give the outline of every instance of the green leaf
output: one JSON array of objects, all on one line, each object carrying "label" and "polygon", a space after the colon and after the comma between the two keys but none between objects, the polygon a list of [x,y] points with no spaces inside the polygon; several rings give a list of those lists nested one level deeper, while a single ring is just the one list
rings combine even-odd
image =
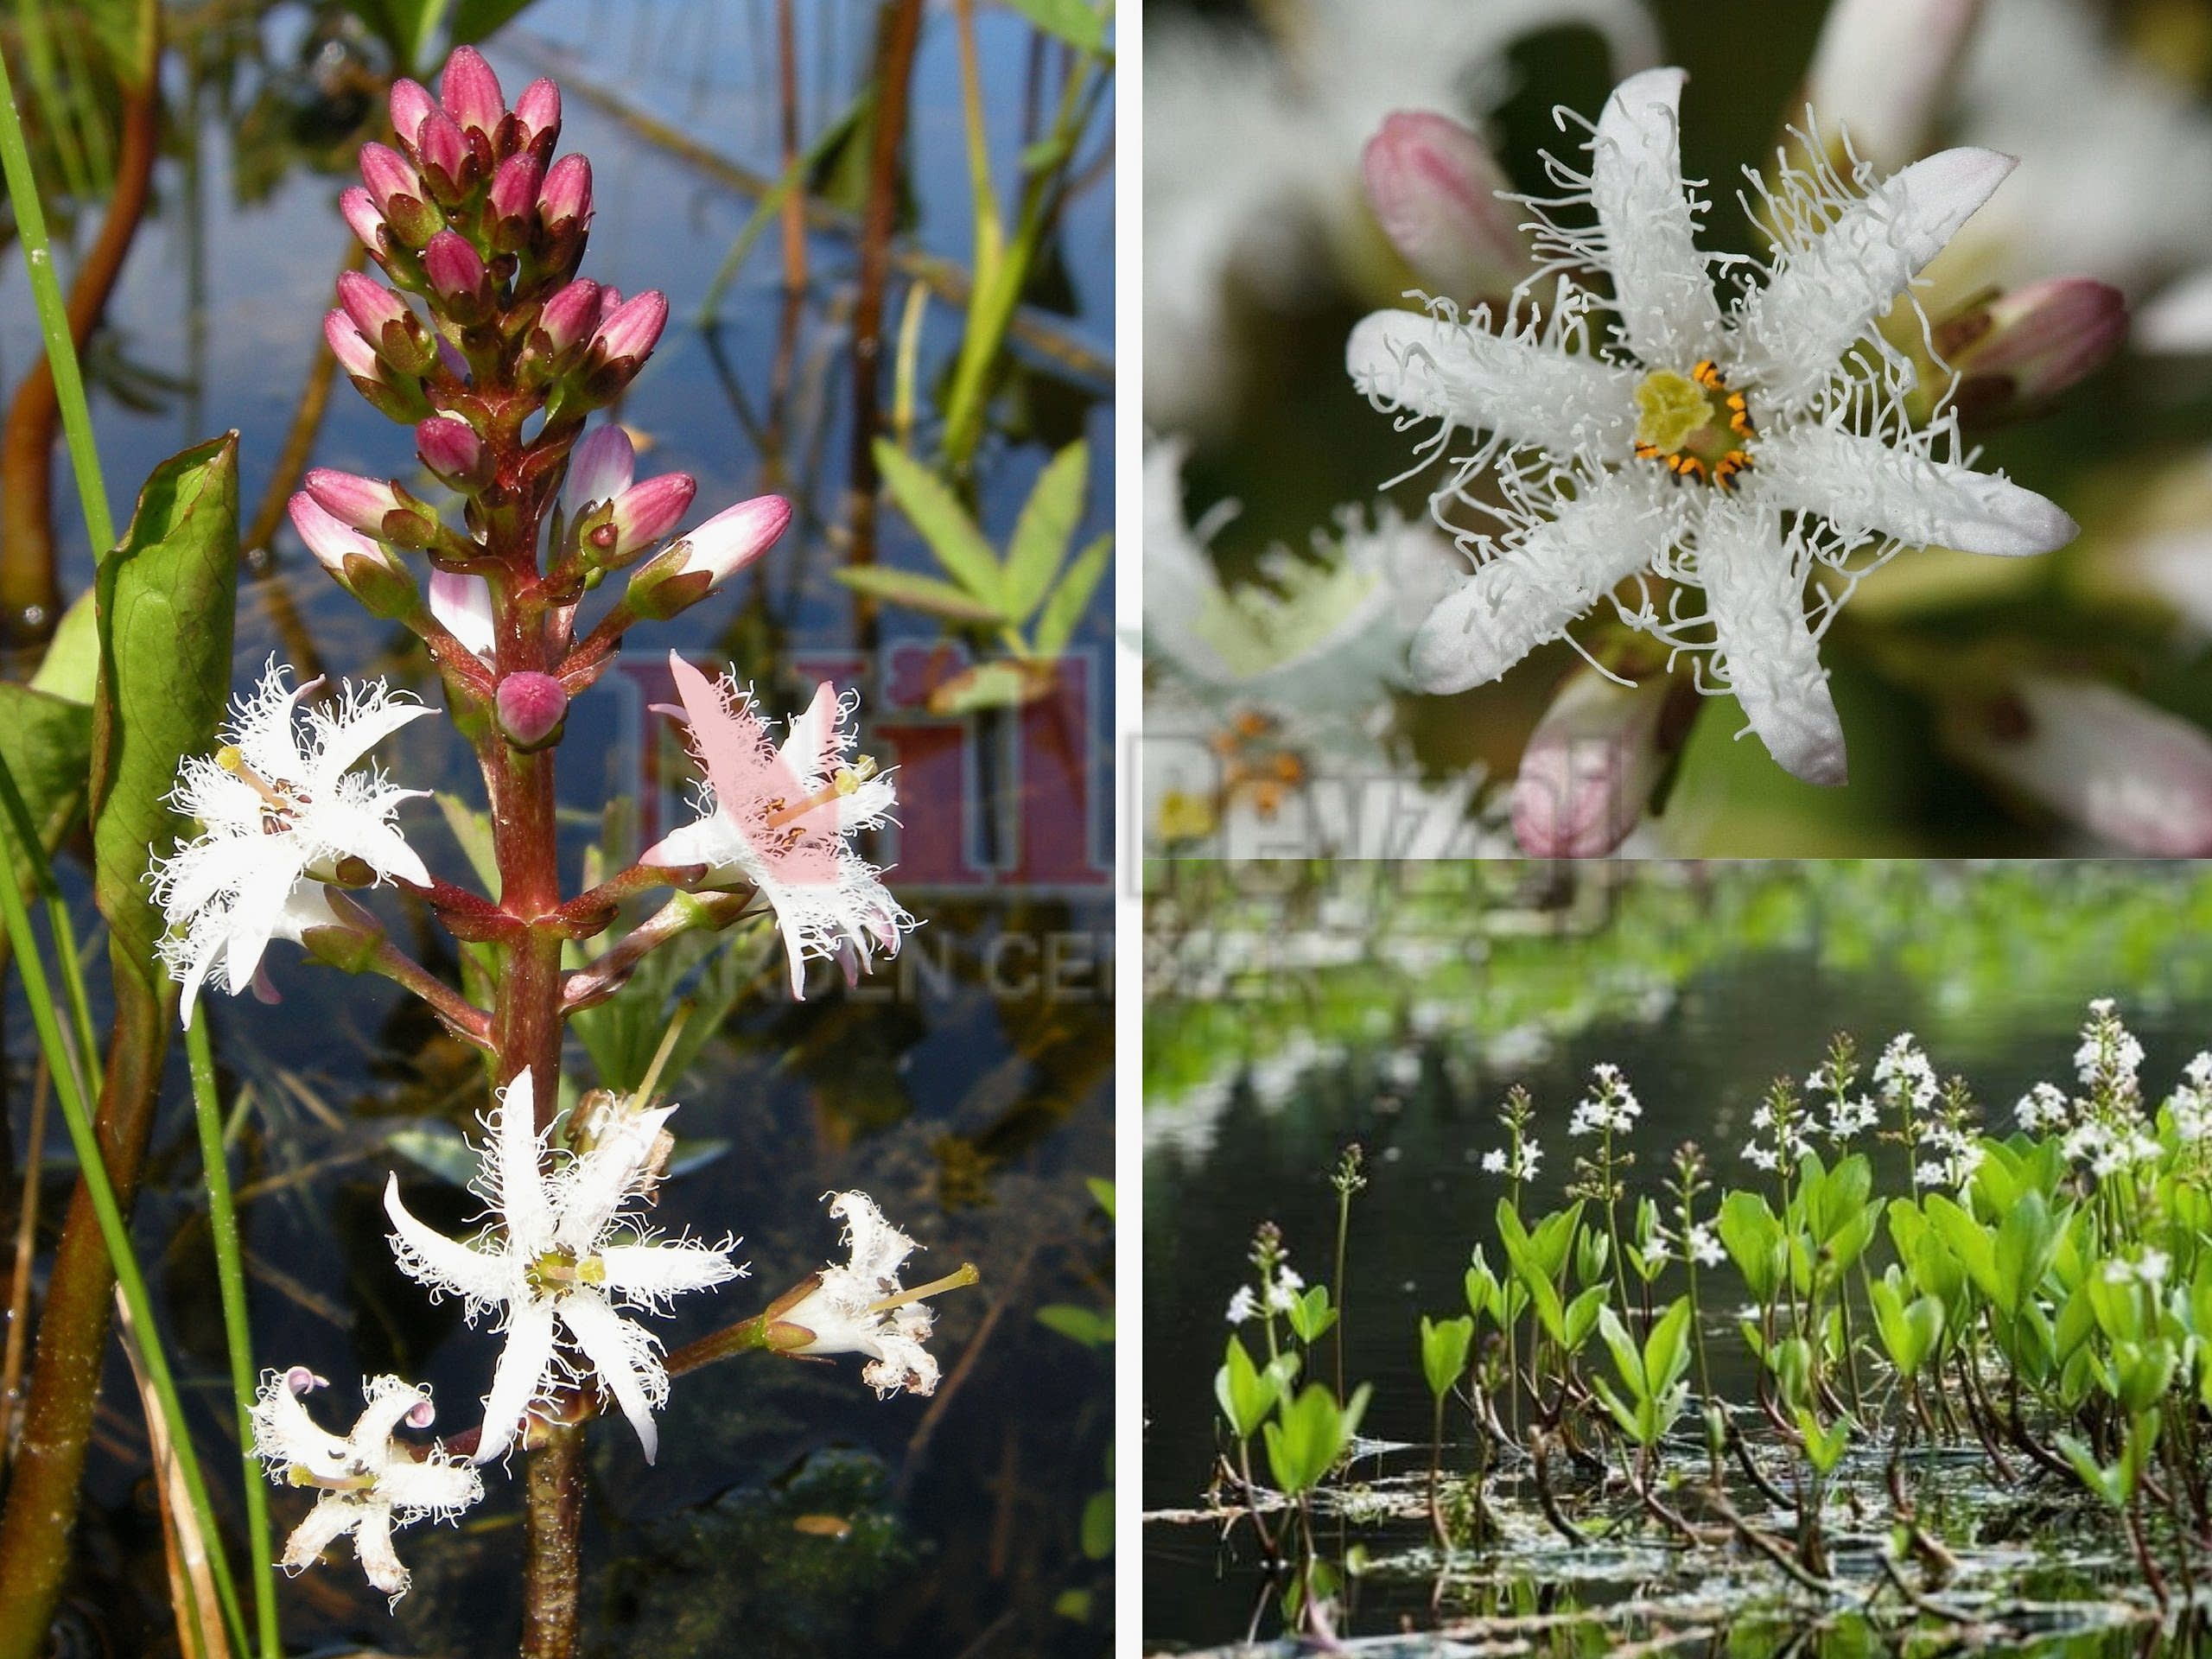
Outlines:
[{"label": "green leaf", "polygon": [[64,836],[84,804],[91,750],[92,709],[88,706],[48,696],[20,683],[0,681],[0,755],[20,794],[23,812],[15,826],[16,835],[51,853]]},{"label": "green leaf", "polygon": [[1840,1460],[1849,1441],[1849,1420],[1840,1418],[1824,1430],[1815,1413],[1801,1406],[1795,1413],[1796,1424],[1803,1439],[1808,1457],[1821,1475],[1831,1473]]},{"label": "green leaf", "polygon": [[1099,53],[1104,46],[1104,23],[1101,14],[1084,0],[1007,0],[1007,3],[1040,29],[1084,53]]},{"label": "green leaf", "polygon": [[99,659],[99,631],[96,594],[89,589],[68,607],[29,683],[33,689],[65,700],[91,706],[96,690]]},{"label": "green leaf", "polygon": [[988,607],[994,620],[1005,616],[1005,580],[996,556],[969,514],[940,479],[887,439],[878,439],[874,450],[878,467],[893,498],[957,582]]},{"label": "green leaf", "polygon": [[489,813],[473,808],[451,791],[438,791],[434,797],[448,829],[486,893],[497,896],[501,887]]},{"label": "green leaf", "polygon": [[154,71],[159,38],[157,0],[79,0],[79,9],[118,79],[129,87],[143,87]]},{"label": "green leaf", "polygon": [[[1094,1493],[1086,1502],[1081,1519],[1080,1546],[1086,1559],[1099,1560],[1112,1554],[1114,1547],[1115,1493],[1109,1489]],[[1089,1605],[1086,1599],[1081,1612],[1071,1616],[1087,1617]]]},{"label": "green leaf", "polygon": [[481,1161],[458,1129],[440,1121],[427,1121],[389,1128],[384,1137],[385,1147],[455,1186],[466,1187],[477,1178]]},{"label": "green leaf", "polygon": [[1038,1307],[1035,1316],[1039,1324],[1088,1348],[1097,1348],[1111,1343],[1114,1338],[1114,1323],[1111,1316],[1076,1304],[1057,1303]]},{"label": "green leaf", "polygon": [[960,624],[997,626],[1001,620],[997,607],[976,599],[964,589],[937,578],[879,565],[847,566],[833,572],[836,579],[855,590],[899,606]]},{"label": "green leaf", "polygon": [[1087,444],[1079,439],[1059,451],[1043,471],[1019,516],[1008,547],[1005,572],[1005,615],[1019,627],[1045,599],[1068,550],[1082,512],[1088,467]]},{"label": "green leaf", "polygon": [[1317,1284],[1293,1300],[1285,1311],[1287,1321],[1300,1341],[1309,1345],[1317,1341],[1336,1323],[1338,1314],[1332,1306],[1328,1287]]},{"label": "green leaf", "polygon": [[1216,1398],[1231,1429],[1240,1441],[1246,1440],[1260,1428],[1281,1396],[1285,1384],[1283,1376],[1271,1364],[1265,1371],[1256,1367],[1240,1338],[1232,1332],[1227,1340],[1224,1365],[1217,1371],[1215,1382]]},{"label": "green leaf", "polygon": [[1424,1373],[1433,1396],[1440,1401],[1449,1393],[1465,1370],[1476,1325],[1472,1316],[1464,1316],[1436,1322],[1423,1315],[1420,1327],[1421,1352]]},{"label": "green leaf", "polygon": [[1116,1189],[1114,1182],[1102,1178],[1090,1177],[1086,1179],[1085,1183],[1094,1199],[1106,1213],[1109,1220],[1116,1217]]},{"label": "green leaf", "polygon": [[90,780],[97,901],[111,930],[111,959],[158,992],[168,988],[156,960],[164,920],[145,880],[149,853],[167,853],[188,826],[167,803],[183,758],[212,750],[228,696],[238,569],[237,437],[235,433],[183,452],[156,467],[145,486],[123,541],[101,559],[97,572],[101,665],[93,708]]},{"label": "green leaf", "polygon": [[451,42],[454,46],[480,42],[527,8],[532,0],[459,0],[454,8]]},{"label": "green leaf", "polygon": [[1039,617],[1032,644],[1033,654],[1045,658],[1055,657],[1064,652],[1089,606],[1093,594],[1109,566],[1115,541],[1111,532],[1105,532],[1086,545],[1071,563]]}]

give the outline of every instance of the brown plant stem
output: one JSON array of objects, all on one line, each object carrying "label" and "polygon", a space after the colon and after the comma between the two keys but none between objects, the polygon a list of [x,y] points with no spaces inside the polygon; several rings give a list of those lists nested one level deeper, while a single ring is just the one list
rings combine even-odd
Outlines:
[{"label": "brown plant stem", "polygon": [[524,1659],[550,1659],[575,1653],[579,1620],[579,1539],[583,1489],[584,1425],[563,1421],[549,1426],[544,1442],[529,1451],[526,1480],[526,1519],[530,1544],[525,1585],[524,1618],[521,1650]]},{"label": "brown plant stem", "polygon": [[[0,434],[0,630],[44,639],[60,619],[60,593],[52,515],[52,454],[60,424],[60,407],[51,369],[42,356],[19,386]],[[72,340],[80,355],[119,278],[148,200],[159,139],[159,88],[150,75],[143,86],[124,88],[121,118],[122,147],[113,189],[99,232],[71,285],[67,308]]]}]

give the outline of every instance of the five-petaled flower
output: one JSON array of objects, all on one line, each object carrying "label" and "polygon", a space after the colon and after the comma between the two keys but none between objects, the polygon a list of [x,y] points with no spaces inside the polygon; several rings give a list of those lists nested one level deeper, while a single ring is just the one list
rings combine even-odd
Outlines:
[{"label": "five-petaled flower", "polygon": [[401,1424],[426,1428],[434,1414],[429,1389],[390,1375],[375,1377],[365,1384],[365,1408],[346,1437],[334,1436],[316,1425],[300,1396],[325,1382],[304,1368],[266,1372],[251,1414],[254,1451],[273,1481],[318,1490],[319,1499],[289,1536],[280,1564],[289,1573],[304,1569],[338,1538],[351,1533],[356,1554],[370,1582],[397,1603],[411,1578],[394,1551],[391,1531],[425,1517],[451,1519],[481,1499],[483,1485],[476,1470],[435,1445],[419,1451],[393,1437]]},{"label": "five-petaled flower", "polygon": [[162,944],[163,961],[182,988],[182,1018],[190,1026],[201,983],[209,976],[233,994],[257,982],[261,959],[272,938],[298,940],[308,929],[337,923],[321,883],[392,878],[427,886],[429,874],[393,823],[399,804],[424,792],[395,788],[375,766],[352,771],[370,747],[431,709],[386,690],[383,682],[344,685],[339,697],[298,714],[296,702],[319,681],[288,690],[288,670],[271,658],[256,690],[234,702],[233,717],[215,754],[187,758],[170,801],[179,811],[200,822],[202,832],[153,868],[152,880],[170,930]]},{"label": "five-petaled flower", "polygon": [[496,1313],[506,1339],[486,1404],[479,1464],[499,1457],[514,1442],[527,1408],[567,1382],[582,1383],[595,1372],[635,1428],[649,1462],[658,1452],[653,1410],[667,1398],[669,1383],[651,1332],[618,1310],[622,1305],[653,1312],[678,1293],[712,1287],[745,1272],[727,1258],[734,1239],[714,1247],[689,1238],[657,1238],[624,1210],[649,1194],[659,1178],[662,1127],[674,1106],[643,1109],[620,1103],[596,1114],[581,1152],[549,1151],[536,1128],[532,1073],[525,1067],[503,1091],[489,1116],[477,1191],[496,1213],[498,1229],[472,1245],[448,1238],[414,1217],[401,1201],[396,1173],[388,1181],[385,1206],[396,1230],[389,1237],[402,1269],[433,1291],[461,1295],[470,1319]]},{"label": "five-petaled flower", "polygon": [[939,1377],[938,1363],[925,1347],[934,1319],[925,1297],[975,1280],[975,1270],[966,1266],[941,1281],[908,1291],[898,1282],[902,1264],[916,1247],[915,1241],[890,1223],[868,1195],[854,1190],[830,1196],[830,1212],[845,1223],[849,1263],[825,1267],[796,1300],[770,1311],[778,1330],[774,1345],[784,1351],[810,1356],[855,1352],[870,1357],[862,1376],[885,1399],[904,1389],[919,1395],[933,1393]]},{"label": "five-petaled flower", "polygon": [[[1498,520],[1492,535],[1454,526],[1481,566],[1439,606],[1412,647],[1414,679],[1430,692],[1455,692],[1496,678],[1613,593],[1621,618],[1678,648],[1711,653],[1715,671],[1777,762],[1808,781],[1838,785],[1846,776],[1843,736],[1818,652],[1820,637],[1859,576],[1904,546],[1933,543],[1993,555],[2031,555],[2063,546],[2078,529],[2056,505],[1998,476],[1972,471],[1949,413],[1915,428],[1906,416],[1916,371],[1872,326],[2007,175],[2011,160],[1988,149],[1951,149],[1879,181],[1861,163],[1846,178],[1817,160],[1795,165],[1763,199],[1777,247],[1764,283],[1744,283],[1725,310],[1713,275],[1734,265],[1696,247],[1700,202],[1681,176],[1676,112],[1683,72],[1660,68],[1633,76],[1614,92],[1593,130],[1586,176],[1552,161],[1554,179],[1596,213],[1594,229],[1560,226],[1535,202],[1543,269],[1523,289],[1557,280],[1548,314],[1498,334],[1484,309],[1462,322],[1448,303],[1370,315],[1352,331],[1347,366],[1377,407],[1444,423],[1427,450],[1440,454],[1459,427],[1483,435],[1435,495],[1440,515],[1454,504]],[[1478,500],[1470,486],[1493,474],[1503,502]],[[1593,344],[1590,315],[1611,311],[1610,337]],[[1610,299],[1582,284],[1592,271],[1610,280]],[[1702,614],[1682,594],[1702,588]]]},{"label": "five-petaled flower", "polygon": [[855,832],[887,820],[896,802],[893,785],[864,759],[845,760],[855,740],[845,723],[854,707],[825,682],[779,747],[746,693],[728,676],[713,682],[673,652],[669,660],[696,757],[704,772],[697,820],[672,832],[642,855],[640,863],[662,867],[704,866],[711,885],[751,885],[773,909],[786,944],[793,994],[803,996],[804,963],[812,957],[836,959],[851,982],[868,965],[877,947],[892,955],[913,919],[889,894],[878,871],[849,846]]}]

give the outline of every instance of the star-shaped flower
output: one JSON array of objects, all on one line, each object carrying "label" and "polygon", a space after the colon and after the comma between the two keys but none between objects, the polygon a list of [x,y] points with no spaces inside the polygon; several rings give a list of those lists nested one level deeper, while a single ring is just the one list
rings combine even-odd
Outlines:
[{"label": "star-shaped flower", "polygon": [[325,1382],[302,1367],[286,1372],[267,1371],[251,1413],[254,1451],[273,1481],[317,1489],[321,1497],[289,1538],[281,1564],[290,1573],[303,1570],[338,1538],[351,1533],[358,1558],[371,1583],[396,1602],[407,1590],[410,1575],[393,1550],[391,1530],[429,1516],[449,1520],[481,1499],[484,1489],[476,1470],[434,1445],[419,1452],[393,1437],[400,1424],[426,1428],[434,1418],[429,1390],[391,1376],[379,1376],[364,1385],[367,1405],[346,1438],[332,1435],[315,1423],[300,1397]]},{"label": "star-shaped flower", "polygon": [[657,1238],[624,1209],[649,1195],[658,1179],[662,1127],[675,1107],[606,1109],[589,1123],[583,1151],[549,1150],[536,1128],[532,1073],[526,1068],[502,1092],[489,1118],[477,1192],[491,1207],[498,1225],[472,1245],[448,1238],[411,1216],[400,1199],[397,1173],[388,1182],[385,1206],[396,1230],[389,1237],[402,1270],[434,1291],[462,1296],[469,1319],[496,1314],[506,1338],[488,1397],[477,1463],[499,1457],[515,1440],[527,1409],[563,1383],[584,1382],[596,1373],[636,1430],[649,1463],[658,1453],[653,1409],[665,1402],[670,1384],[650,1332],[617,1310],[624,1306],[655,1312],[678,1293],[712,1287],[744,1273],[727,1258],[734,1239],[715,1247],[689,1238]]},{"label": "star-shaped flower", "polygon": [[825,1267],[797,1300],[772,1311],[772,1319],[788,1336],[806,1335],[805,1342],[777,1342],[782,1351],[810,1356],[855,1352],[870,1357],[862,1376],[885,1399],[903,1389],[919,1395],[932,1394],[940,1376],[937,1360],[924,1347],[934,1319],[925,1297],[976,1281],[975,1268],[966,1266],[944,1279],[908,1292],[899,1282],[901,1266],[917,1245],[887,1218],[868,1195],[855,1190],[830,1196],[830,1213],[846,1223],[847,1265]]},{"label": "star-shaped flower", "polygon": [[203,832],[153,866],[152,880],[170,930],[161,948],[169,971],[182,984],[182,1020],[190,1026],[201,983],[210,976],[233,995],[255,982],[262,956],[272,938],[298,940],[307,928],[335,923],[321,882],[394,878],[427,886],[429,874],[393,823],[400,803],[426,792],[394,788],[376,767],[351,770],[376,742],[432,710],[378,683],[344,685],[338,697],[300,714],[296,704],[314,683],[287,689],[288,670],[271,658],[255,692],[236,702],[223,746],[214,754],[186,759],[170,803],[200,823]]},{"label": "star-shaped flower", "polygon": [[[1433,612],[1411,652],[1414,678],[1428,691],[1453,692],[1494,679],[1633,578],[1633,597],[1614,594],[1622,619],[1680,649],[1711,652],[1714,671],[1779,763],[1808,781],[1838,785],[1846,776],[1843,736],[1819,658],[1818,639],[1859,577],[1903,547],[1932,543],[2000,556],[2042,553],[2065,544],[2078,528],[2056,505],[1999,477],[1973,471],[1948,413],[1916,429],[1904,407],[1915,371],[1872,326],[2006,175],[2010,159],[1986,149],[1952,149],[1879,181],[1862,165],[1847,180],[1815,162],[1764,196],[1777,249],[1763,283],[1743,282],[1725,308],[1713,281],[1718,261],[1695,246],[1700,203],[1681,178],[1676,116],[1683,72],[1660,68],[1632,77],[1615,90],[1592,133],[1587,176],[1551,162],[1568,200],[1594,208],[1594,230],[1544,223],[1538,242],[1560,283],[1548,316],[1500,336],[1438,302],[1430,315],[1387,310],[1362,320],[1348,345],[1350,372],[1378,407],[1444,423],[1426,449],[1440,454],[1458,427],[1483,435],[1435,498],[1497,518],[1495,534],[1459,533],[1481,567]],[[1479,500],[1469,486],[1491,474],[1504,502]],[[1593,344],[1589,314],[1605,308],[1615,321]],[[1610,280],[1610,299],[1580,284],[1593,271]],[[1702,615],[1684,597],[1702,589]],[[1650,577],[1675,587],[1660,599]]]},{"label": "star-shaped flower", "polygon": [[825,682],[779,747],[746,693],[728,676],[714,683],[672,652],[669,659],[695,755],[704,772],[697,820],[672,832],[642,855],[641,862],[662,867],[706,866],[709,884],[753,886],[772,907],[785,940],[794,995],[804,995],[804,963],[813,957],[837,959],[851,981],[868,964],[876,948],[892,955],[913,919],[889,894],[877,870],[848,844],[855,832],[886,820],[896,803],[893,785],[864,760],[846,763],[855,738],[844,723],[855,707]]}]

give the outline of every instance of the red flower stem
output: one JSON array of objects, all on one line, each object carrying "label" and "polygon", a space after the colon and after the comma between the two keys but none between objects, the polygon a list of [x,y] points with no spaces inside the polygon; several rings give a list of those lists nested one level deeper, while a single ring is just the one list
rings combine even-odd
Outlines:
[{"label": "red flower stem", "polygon": [[704,866],[671,867],[635,864],[570,900],[559,912],[568,938],[592,938],[612,925],[617,907],[626,899],[661,887],[682,888],[705,875]]},{"label": "red flower stem", "polygon": [[363,965],[411,991],[425,1001],[455,1035],[489,1052],[493,1048],[490,1017],[385,938]]},{"label": "red flower stem", "polygon": [[682,934],[695,929],[718,930],[740,918],[754,896],[749,892],[741,893],[677,894],[653,916],[630,932],[591,966],[569,972],[564,982],[560,1006],[564,1015],[607,1000],[618,991],[645,956]]}]

